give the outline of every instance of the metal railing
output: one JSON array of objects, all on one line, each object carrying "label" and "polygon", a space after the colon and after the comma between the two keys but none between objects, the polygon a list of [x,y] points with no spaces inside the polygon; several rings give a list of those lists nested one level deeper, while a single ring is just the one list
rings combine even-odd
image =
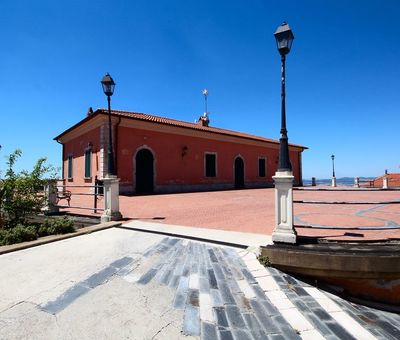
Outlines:
[{"label": "metal railing", "polygon": [[[95,214],[99,211],[104,211],[104,208],[98,208],[98,201],[104,197],[104,188],[103,181],[99,180],[96,175],[94,185],[68,185],[64,184],[60,185],[56,185],[57,194],[56,203],[56,208],[66,208],[88,210],[93,210]],[[74,196],[93,196],[93,207],[85,207],[77,205],[73,205],[72,207],[70,203],[73,197]],[[59,205],[58,203],[63,200],[68,201],[68,205]],[[79,188],[81,191],[70,190],[70,189]]]}]

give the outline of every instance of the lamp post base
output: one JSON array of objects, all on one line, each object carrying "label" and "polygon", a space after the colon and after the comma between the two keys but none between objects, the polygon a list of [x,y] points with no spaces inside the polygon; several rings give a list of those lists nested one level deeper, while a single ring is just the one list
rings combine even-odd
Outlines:
[{"label": "lamp post base", "polygon": [[336,187],[337,185],[336,181],[336,177],[332,177],[331,187],[332,185],[332,187]]},{"label": "lamp post base", "polygon": [[120,220],[122,219],[122,215],[119,210],[119,179],[115,176],[111,175],[107,175],[103,180],[104,186],[104,211],[101,217],[101,223],[112,221]]},{"label": "lamp post base", "polygon": [[293,192],[292,190],[294,177],[291,171],[277,171],[273,179],[275,183],[275,218],[276,226],[272,234],[272,241],[277,242],[295,244],[297,239],[297,235],[293,225]]}]

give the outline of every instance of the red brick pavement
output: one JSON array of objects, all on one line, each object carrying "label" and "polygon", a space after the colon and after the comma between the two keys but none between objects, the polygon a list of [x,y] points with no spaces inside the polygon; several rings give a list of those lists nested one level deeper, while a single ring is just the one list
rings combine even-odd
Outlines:
[{"label": "red brick pavement", "polygon": [[[194,193],[120,197],[120,210],[125,218],[177,225],[265,234],[271,234],[274,228],[274,189],[253,189],[251,190],[240,190]],[[294,208],[296,229],[299,235],[308,236],[318,236],[332,240],[352,240],[350,241],[400,239],[400,204],[393,204],[383,205],[378,202],[400,200],[400,191],[308,191],[294,190],[294,199],[324,202],[340,201],[355,202],[373,202],[378,204],[354,204],[350,205],[334,204],[305,204],[295,203]],[[85,196],[74,196],[71,201],[71,206],[93,207],[93,198]],[[343,228],[331,230],[301,227],[301,226],[326,226]],[[397,226],[397,229],[383,229],[388,225]],[[376,227],[377,230],[362,230],[366,227]],[[83,213],[79,210],[70,209],[70,211]],[[102,207],[104,202],[100,201],[98,206]],[[85,214],[93,214],[86,210]]]}]

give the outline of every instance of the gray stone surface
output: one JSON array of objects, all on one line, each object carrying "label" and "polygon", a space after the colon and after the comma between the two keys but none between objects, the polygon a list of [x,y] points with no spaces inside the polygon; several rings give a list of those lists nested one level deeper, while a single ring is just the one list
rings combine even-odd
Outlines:
[{"label": "gray stone surface", "polygon": [[[232,339],[236,340],[257,339],[299,339],[299,335],[280,311],[265,294],[263,290],[236,250],[231,248],[119,229],[110,229],[105,231],[6,255],[0,257],[0,339],[134,339]],[[271,274],[282,292],[317,331],[326,339],[352,339],[347,325],[338,323],[304,288],[309,284],[272,268],[267,268],[264,275]],[[400,316],[348,302],[334,295],[326,294],[340,306],[343,311],[379,339],[400,339]]]}]

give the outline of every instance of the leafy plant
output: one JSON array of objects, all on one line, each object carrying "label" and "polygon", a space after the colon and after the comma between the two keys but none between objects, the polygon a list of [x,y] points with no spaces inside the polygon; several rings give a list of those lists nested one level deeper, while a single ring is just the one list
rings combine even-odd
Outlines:
[{"label": "leafy plant", "polygon": [[43,236],[57,234],[64,234],[68,233],[73,232],[75,231],[74,224],[74,220],[71,218],[66,216],[62,216],[64,217],[53,219],[49,219],[45,220],[43,224],[38,228],[38,232],[39,236]]},{"label": "leafy plant", "polygon": [[269,258],[270,257],[261,255],[257,257],[257,258],[260,263],[261,264],[265,267],[269,267],[272,266],[272,263],[271,263]]},{"label": "leafy plant", "polygon": [[20,224],[19,224],[14,227],[10,229],[4,229],[0,230],[0,245],[7,245],[28,241],[36,240],[37,238],[36,228],[33,226],[24,226]]},{"label": "leafy plant", "polygon": [[7,228],[12,228],[19,224],[24,224],[27,215],[40,212],[40,210],[43,206],[45,198],[40,192],[43,188],[45,181],[44,176],[47,175],[51,178],[55,178],[56,174],[56,169],[52,166],[46,164],[46,158],[39,158],[31,172],[24,170],[18,173],[14,169],[15,163],[22,154],[21,150],[18,149],[8,156],[7,165],[7,169],[5,173],[5,177],[0,181],[0,227]]}]

